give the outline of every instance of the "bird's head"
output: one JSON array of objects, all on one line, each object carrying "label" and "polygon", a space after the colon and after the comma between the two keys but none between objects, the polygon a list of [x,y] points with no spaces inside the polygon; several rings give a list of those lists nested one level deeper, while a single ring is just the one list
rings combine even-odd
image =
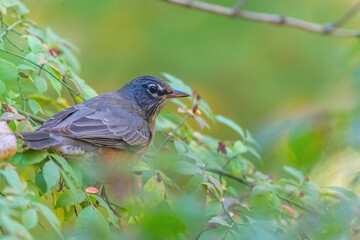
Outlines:
[{"label": "bird's head", "polygon": [[143,112],[145,119],[152,119],[156,117],[169,99],[174,98],[188,97],[190,95],[184,92],[178,90],[174,90],[168,83],[161,79],[157,77],[153,76],[143,76],[137,78],[126,84],[122,90],[124,90],[131,94],[135,99],[137,104]]}]

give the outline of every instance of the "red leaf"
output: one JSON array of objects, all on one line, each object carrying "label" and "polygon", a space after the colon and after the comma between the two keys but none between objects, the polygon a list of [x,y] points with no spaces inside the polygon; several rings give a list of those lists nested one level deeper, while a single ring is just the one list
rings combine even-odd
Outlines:
[{"label": "red leaf", "polygon": [[219,142],[217,151],[223,153],[223,154],[227,154],[226,146],[223,142]]},{"label": "red leaf", "polygon": [[100,191],[96,188],[94,187],[88,187],[88,189],[87,187],[85,191],[88,193],[96,194]]},{"label": "red leaf", "polygon": [[295,214],[295,210],[291,207],[288,205],[282,205],[282,207],[290,213],[293,218]]}]

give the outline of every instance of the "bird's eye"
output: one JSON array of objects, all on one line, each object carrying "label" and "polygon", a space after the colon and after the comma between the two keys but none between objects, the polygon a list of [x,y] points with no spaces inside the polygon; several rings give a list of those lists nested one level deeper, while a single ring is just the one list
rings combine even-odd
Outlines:
[{"label": "bird's eye", "polygon": [[158,90],[156,85],[150,85],[148,88],[150,93],[155,94],[157,91]]}]

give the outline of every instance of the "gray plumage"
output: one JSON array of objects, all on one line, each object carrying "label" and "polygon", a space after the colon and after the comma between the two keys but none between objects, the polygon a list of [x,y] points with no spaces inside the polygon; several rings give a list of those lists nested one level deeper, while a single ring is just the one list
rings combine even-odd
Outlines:
[{"label": "gray plumage", "polygon": [[60,112],[45,122],[41,128],[34,132],[25,132],[21,134],[27,147],[35,150],[49,148],[55,148],[65,154],[74,155],[82,154],[86,152],[93,152],[103,148],[108,148],[121,151],[128,150],[139,152],[146,150],[153,139],[155,124],[155,119],[169,98],[176,97],[184,97],[189,95],[172,89],[169,84],[159,78],[151,76],[143,76],[135,79],[127,84],[121,89],[117,91],[103,94],[90,99]]}]

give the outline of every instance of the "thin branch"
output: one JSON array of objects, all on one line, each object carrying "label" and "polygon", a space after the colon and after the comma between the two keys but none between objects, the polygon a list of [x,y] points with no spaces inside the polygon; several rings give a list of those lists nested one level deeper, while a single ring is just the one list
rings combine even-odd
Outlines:
[{"label": "thin branch", "polygon": [[354,7],[349,10],[341,17],[337,20],[332,23],[328,24],[328,27],[333,28],[338,28],[342,26],[358,13],[360,9],[360,0]]},{"label": "thin branch", "polygon": [[248,0],[239,0],[233,7],[233,8],[237,13],[238,14],[241,10],[242,12],[243,7],[244,7]]},{"label": "thin branch", "polygon": [[[67,84],[58,78],[51,72],[44,68],[43,69],[43,70],[53,77],[63,85],[70,91],[83,100],[86,100],[80,95],[82,94],[78,93],[75,91]],[[22,56],[12,52],[6,50],[0,49],[0,51],[17,57],[23,59],[23,60],[28,62],[38,67],[38,68],[42,68],[42,66]]]},{"label": "thin branch", "polygon": [[21,19],[17,21],[8,27],[0,34],[0,38],[2,38],[10,31],[16,26],[22,22],[24,21]]},{"label": "thin branch", "polygon": [[173,134],[169,134],[164,141],[159,147],[157,151],[157,153],[170,141],[173,136],[182,125],[186,122],[187,118],[189,118],[191,115],[187,113],[184,117],[172,132]]},{"label": "thin branch", "polygon": [[[231,17],[245,19],[262,22],[278,25],[291,27],[319,34],[328,35],[339,37],[360,37],[360,31],[351,29],[346,29],[334,27],[329,29],[329,24],[320,24],[307,21],[300,19],[289,17],[281,16],[283,15],[265,13],[250,11],[239,11],[233,8],[227,7],[199,1],[179,0],[163,0],[163,1],[180,5],[186,7],[192,8],[207,12],[215,13],[221,15],[225,15]],[[352,12],[340,22],[345,22],[354,15]]]},{"label": "thin branch", "polygon": [[208,169],[205,169],[206,172],[210,172],[218,174],[221,176],[225,176],[229,178],[237,181],[249,187],[252,187],[253,185],[253,184],[242,178],[234,176],[230,174],[226,173],[225,172],[220,170],[207,168]]}]

